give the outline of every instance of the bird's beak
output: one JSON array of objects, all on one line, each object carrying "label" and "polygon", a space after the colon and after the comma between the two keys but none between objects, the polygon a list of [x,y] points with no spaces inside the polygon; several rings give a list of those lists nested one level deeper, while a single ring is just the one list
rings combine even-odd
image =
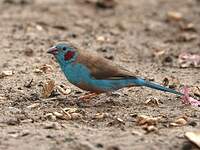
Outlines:
[{"label": "bird's beak", "polygon": [[57,55],[58,49],[56,47],[52,47],[48,49],[47,53],[55,55],[56,53]]}]

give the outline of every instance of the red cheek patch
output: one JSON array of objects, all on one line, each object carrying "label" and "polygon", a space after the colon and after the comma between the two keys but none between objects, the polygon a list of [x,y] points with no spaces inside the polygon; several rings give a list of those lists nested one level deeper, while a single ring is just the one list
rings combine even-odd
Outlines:
[{"label": "red cheek patch", "polygon": [[76,54],[75,53],[74,51],[69,51],[65,54],[64,59],[66,61],[67,61],[71,59],[72,58],[74,58],[72,57]]}]

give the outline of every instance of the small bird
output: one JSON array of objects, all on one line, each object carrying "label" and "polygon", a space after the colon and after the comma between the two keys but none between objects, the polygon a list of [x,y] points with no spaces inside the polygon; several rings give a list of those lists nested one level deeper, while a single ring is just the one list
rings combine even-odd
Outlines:
[{"label": "small bird", "polygon": [[151,82],[142,78],[135,76],[133,73],[122,67],[117,65],[101,56],[97,53],[85,50],[79,49],[72,44],[67,42],[65,43],[59,43],[55,46],[51,47],[47,52],[54,55],[61,68],[69,82],[83,90],[89,91],[90,93],[82,97],[82,99],[88,99],[97,95],[101,93],[105,93],[114,91],[125,87],[140,86],[144,86],[166,92],[172,93],[181,96],[184,94],[169,88],[165,87],[153,82]]}]

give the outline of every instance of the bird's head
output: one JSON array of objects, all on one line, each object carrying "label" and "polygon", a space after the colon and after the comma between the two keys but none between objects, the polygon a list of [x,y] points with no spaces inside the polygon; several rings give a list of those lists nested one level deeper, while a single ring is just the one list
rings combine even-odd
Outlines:
[{"label": "bird's head", "polygon": [[59,63],[70,63],[76,60],[77,55],[77,51],[76,50],[71,44],[67,43],[60,43],[50,48],[47,52],[48,53],[53,54]]}]

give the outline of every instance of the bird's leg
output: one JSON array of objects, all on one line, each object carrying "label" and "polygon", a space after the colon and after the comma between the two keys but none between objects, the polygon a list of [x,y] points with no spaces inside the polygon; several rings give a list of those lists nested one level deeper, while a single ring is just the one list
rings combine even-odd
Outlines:
[{"label": "bird's leg", "polygon": [[79,97],[79,99],[87,102],[92,98],[98,95],[99,95],[99,93],[95,93],[91,92],[89,93],[88,93],[83,96]]}]

